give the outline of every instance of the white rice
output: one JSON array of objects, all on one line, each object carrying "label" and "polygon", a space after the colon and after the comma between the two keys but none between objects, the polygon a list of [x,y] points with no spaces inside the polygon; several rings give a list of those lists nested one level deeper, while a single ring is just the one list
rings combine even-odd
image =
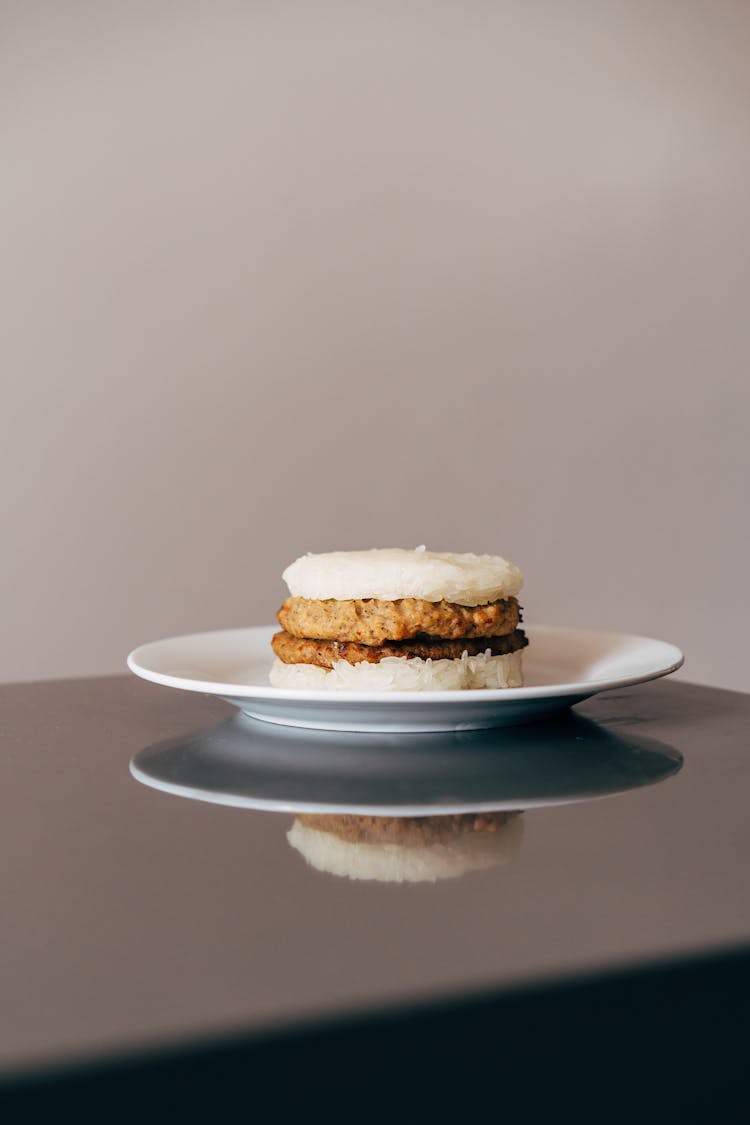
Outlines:
[{"label": "white rice", "polygon": [[296,820],[286,836],[289,842],[315,870],[356,880],[372,880],[384,882],[434,882],[440,879],[456,877],[470,871],[486,869],[509,861],[519,848],[523,833],[523,817],[516,815],[492,832],[468,832],[448,842],[413,846],[349,842],[329,832],[305,826]]},{"label": "white rice", "polygon": [[471,657],[466,653],[459,659],[425,660],[421,658],[388,657],[377,663],[364,662],[352,664],[342,660],[335,663],[332,671],[308,664],[286,664],[277,659],[270,670],[270,681],[273,687],[299,690],[370,691],[445,691],[475,689],[502,689],[523,686],[522,651],[501,655],[492,655],[489,649],[485,652]]},{"label": "white rice", "polygon": [[519,595],[523,582],[522,572],[515,566],[500,556],[432,552],[420,547],[413,550],[386,548],[347,552],[340,551],[302,556],[285,569],[283,575],[292,596],[317,600],[335,600],[416,598],[434,602],[443,600],[461,605],[475,606]]}]

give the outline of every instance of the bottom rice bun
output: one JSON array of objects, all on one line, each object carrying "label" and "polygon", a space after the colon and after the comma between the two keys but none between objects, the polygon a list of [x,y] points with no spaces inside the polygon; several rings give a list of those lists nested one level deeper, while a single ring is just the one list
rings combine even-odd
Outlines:
[{"label": "bottom rice bun", "polygon": [[523,686],[523,677],[521,652],[497,656],[489,652],[470,657],[466,653],[457,659],[433,659],[388,657],[378,663],[361,663],[353,665],[343,660],[338,661],[329,671],[313,665],[301,664],[286,664],[278,660],[274,661],[270,673],[270,682],[274,687],[298,690],[401,691],[440,691],[478,689],[501,689]]},{"label": "bottom rice bun", "polygon": [[429,552],[422,546],[412,551],[396,548],[309,555],[297,559],[283,574],[291,593],[276,615],[283,630],[271,639],[276,658],[269,677],[273,686],[295,690],[404,691],[431,691],[514,688],[523,685],[522,650],[527,644],[517,598],[523,582],[519,569],[499,556]]},{"label": "bottom rice bun", "polygon": [[386,882],[433,882],[508,863],[518,850],[523,835],[523,821],[520,813],[512,811],[439,817],[409,818],[377,817],[347,815],[335,816],[299,815],[287,835],[289,842],[315,870],[352,879]]}]

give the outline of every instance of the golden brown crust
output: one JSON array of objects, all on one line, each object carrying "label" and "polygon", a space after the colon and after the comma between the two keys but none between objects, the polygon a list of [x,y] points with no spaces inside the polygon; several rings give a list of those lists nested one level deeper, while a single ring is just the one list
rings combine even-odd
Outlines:
[{"label": "golden brown crust", "polygon": [[495,637],[514,633],[520,621],[519,605],[515,598],[504,599],[481,606],[467,607],[443,601],[435,603],[413,598],[391,601],[375,599],[344,601],[330,600],[320,601],[289,596],[278,611],[277,618],[285,632],[297,637],[357,643],[370,646],[381,645],[386,642],[428,638],[454,639]]},{"label": "golden brown crust", "polygon": [[482,638],[464,638],[452,640],[430,639],[405,642],[393,642],[378,646],[365,645],[352,642],[325,641],[295,637],[285,632],[278,632],[272,639],[273,650],[282,662],[289,664],[303,663],[331,669],[336,661],[344,660],[351,664],[357,664],[363,662],[376,663],[387,657],[418,657],[422,659],[460,659],[465,650],[470,655],[485,652],[488,648],[496,656],[522,649],[528,642],[522,630],[517,630],[505,636]]},{"label": "golden brown crust", "polygon": [[519,814],[515,811],[476,813],[421,817],[383,817],[346,814],[299,814],[296,819],[304,826],[330,833],[348,842],[376,844],[394,843],[404,846],[420,846],[453,841],[458,836],[476,832],[493,833],[509,820]]}]

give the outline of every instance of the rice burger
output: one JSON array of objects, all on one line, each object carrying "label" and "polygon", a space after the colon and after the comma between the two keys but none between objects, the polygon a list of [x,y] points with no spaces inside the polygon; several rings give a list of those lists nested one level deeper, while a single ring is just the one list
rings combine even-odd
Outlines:
[{"label": "rice burger", "polygon": [[277,658],[271,672],[271,684],[283,688],[350,690],[450,690],[519,687],[523,682],[521,654],[528,641],[522,629],[518,596],[524,580],[518,567],[498,556],[431,552],[422,547],[412,550],[393,548],[301,556],[282,574],[291,592],[276,615],[283,630],[273,636],[272,646]]},{"label": "rice burger", "polygon": [[500,812],[410,818],[343,815],[298,815],[287,835],[288,841],[315,870],[351,879],[387,882],[434,882],[509,862],[519,848],[523,832],[523,821],[519,812]]}]

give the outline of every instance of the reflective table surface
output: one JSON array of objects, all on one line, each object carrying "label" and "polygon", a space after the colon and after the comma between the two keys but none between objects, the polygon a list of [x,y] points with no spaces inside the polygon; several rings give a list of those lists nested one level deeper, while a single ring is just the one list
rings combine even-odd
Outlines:
[{"label": "reflective table surface", "polygon": [[[668,680],[601,695],[550,724],[505,729],[427,745],[411,734],[362,745],[363,757],[356,761],[356,736],[290,742],[269,726],[241,723],[227,704],[121,677],[0,687],[2,979],[0,1058],[6,1078],[23,1078],[249,1034],[258,1038],[349,1017],[359,1019],[563,982],[572,986],[600,975],[746,949],[750,933],[747,861],[750,854],[750,697]],[[428,835],[383,820],[405,815],[432,818]]]}]

